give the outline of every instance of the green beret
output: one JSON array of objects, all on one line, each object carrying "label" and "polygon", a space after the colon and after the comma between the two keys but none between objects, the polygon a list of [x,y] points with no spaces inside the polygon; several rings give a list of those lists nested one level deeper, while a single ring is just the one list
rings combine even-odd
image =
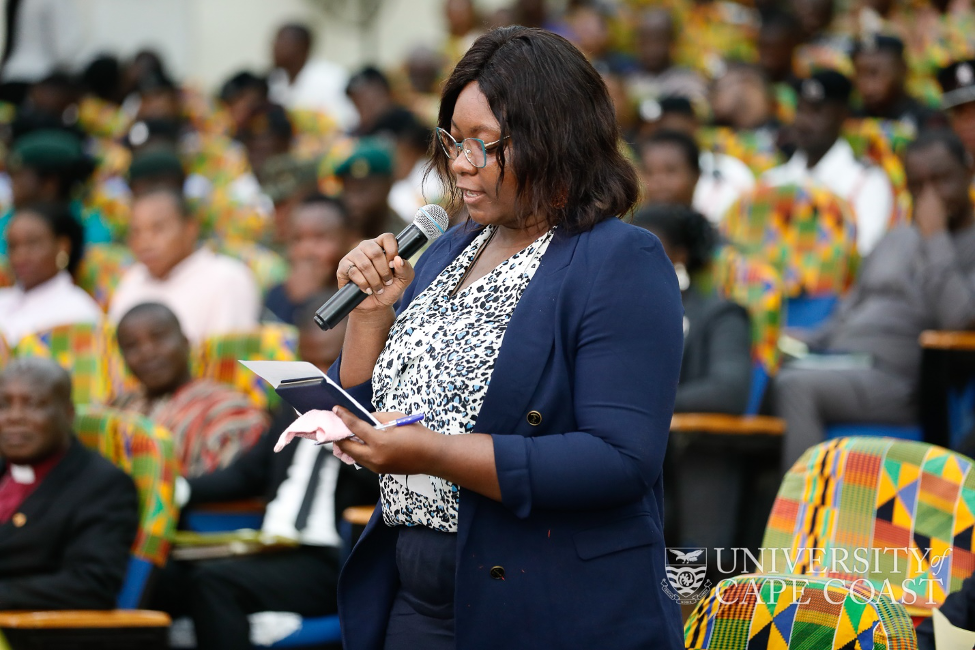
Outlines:
[{"label": "green beret", "polygon": [[86,158],[80,139],[64,131],[51,129],[34,131],[20,137],[13,145],[8,161],[8,166],[12,169],[27,167],[43,172],[56,172],[70,169]]},{"label": "green beret", "polygon": [[384,176],[391,176],[393,172],[393,159],[389,148],[382,142],[376,139],[364,138],[359,142],[351,155],[344,162],[339,165],[335,171],[336,176],[350,176],[354,178],[364,178],[371,175]]},{"label": "green beret", "polygon": [[132,182],[143,178],[163,176],[174,176],[185,177],[185,172],[180,159],[175,150],[167,147],[159,147],[145,150],[135,155],[132,160],[128,172],[128,181]]}]

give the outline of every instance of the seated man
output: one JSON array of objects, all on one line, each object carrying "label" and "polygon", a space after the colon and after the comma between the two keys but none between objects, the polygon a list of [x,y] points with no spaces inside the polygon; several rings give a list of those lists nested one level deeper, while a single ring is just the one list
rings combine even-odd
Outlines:
[{"label": "seated man", "polygon": [[72,433],[74,409],[71,399],[71,382],[68,373],[51,360],[24,357],[10,362],[0,374],[0,610],[87,609],[113,609],[123,583],[139,521],[137,493],[131,478],[98,454],[83,447]]},{"label": "seated man", "polygon": [[910,125],[915,133],[945,121],[941,114],[927,107],[909,95],[906,88],[907,65],[904,56],[904,44],[898,37],[874,34],[858,41],[852,55],[855,71],[854,83],[864,104],[859,116],[898,121]]},{"label": "seated man", "polygon": [[229,257],[215,254],[205,247],[198,247],[199,225],[189,212],[181,196],[169,190],[155,190],[138,197],[133,204],[129,244],[138,262],[124,274],[110,304],[109,319],[116,323],[134,306],[146,302],[159,302],[169,307],[177,316],[183,330],[192,342],[197,343],[212,335],[253,328],[257,325],[260,303],[259,291],[252,273],[244,264]]},{"label": "seated man", "polygon": [[393,160],[392,153],[383,141],[375,138],[363,138],[353,152],[334,172],[342,184],[342,197],[353,225],[362,238],[372,238],[388,232],[398,235],[407,224],[389,205],[388,198],[393,185]]},{"label": "seated man", "polygon": [[[250,648],[248,614],[262,611],[291,611],[307,617],[336,614],[340,540],[338,527],[343,511],[350,506],[375,504],[380,495],[377,475],[339,462],[329,446],[318,447],[311,439],[296,439],[277,455],[273,449],[282,431],[296,418],[293,410],[286,407],[279,412],[268,431],[257,444],[228,467],[190,480],[189,506],[258,496],[269,499],[261,531],[301,542],[298,547],[260,555],[194,562],[170,562],[160,581],[154,606],[177,616],[189,614],[193,618],[198,647],[212,650]],[[341,353],[345,325],[324,332],[314,325],[311,315],[328,296],[316,295],[303,310],[299,343],[300,356],[325,372]]]},{"label": "seated man", "polygon": [[908,146],[905,161],[908,187],[913,199],[913,223],[889,232],[863,264],[858,282],[827,323],[807,341],[812,350],[851,353],[867,356],[871,362],[847,369],[806,369],[786,367],[775,379],[775,410],[787,423],[782,463],[785,470],[808,448],[822,441],[826,422],[853,422],[907,424],[916,420],[917,383],[921,359],[918,337],[925,329],[973,329],[975,298],[974,251],[974,205],[970,195],[971,175],[962,142],[950,131],[929,131]]},{"label": "seated man", "polygon": [[172,311],[160,303],[143,303],[128,311],[118,325],[117,340],[128,368],[142,385],[139,390],[120,395],[113,400],[112,406],[144,415],[171,432],[182,475],[190,477],[225,466],[240,453],[252,446],[267,426],[268,415],[253,405],[246,396],[226,386],[207,379],[192,379],[189,368],[190,345]]},{"label": "seated man", "polygon": [[296,325],[296,313],[313,294],[329,289],[335,289],[337,284],[337,272],[339,261],[354,246],[353,234],[345,208],[338,200],[316,193],[305,198],[290,214],[288,225],[288,236],[286,253],[289,264],[289,274],[284,282],[271,288],[265,297],[265,320],[276,319],[284,323]]},{"label": "seated man", "polygon": [[885,172],[877,166],[865,164],[855,158],[852,148],[841,136],[842,127],[849,113],[848,102],[852,87],[848,79],[836,71],[821,71],[802,81],[793,131],[798,150],[785,164],[768,171],[761,177],[761,181],[771,185],[800,184],[813,180],[848,202],[851,207],[857,226],[857,248],[863,256],[868,255],[886,232],[893,214],[894,192]]}]

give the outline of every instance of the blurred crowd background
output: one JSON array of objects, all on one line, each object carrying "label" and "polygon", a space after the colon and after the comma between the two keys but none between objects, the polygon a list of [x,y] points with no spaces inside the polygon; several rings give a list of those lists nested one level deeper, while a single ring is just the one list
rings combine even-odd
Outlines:
[{"label": "blurred crowd background", "polygon": [[[480,33],[513,23],[552,30],[571,40],[601,73],[613,100],[625,150],[642,178],[642,203],[630,219],[660,236],[674,264],[686,307],[686,354],[676,412],[780,417],[689,425],[689,432],[726,427],[777,441],[774,448],[743,435],[718,443],[680,436],[667,466],[674,478],[671,513],[699,512],[668,527],[675,543],[722,546],[752,541],[743,498],[757,469],[772,469],[774,485],[801,453],[843,424],[870,433],[934,442],[973,454],[973,366],[965,374],[936,435],[920,415],[924,330],[974,330],[974,4],[965,0],[522,0],[482,2],[471,0],[255,3],[73,3],[68,0],[8,0],[0,79],[0,366],[15,357],[48,356],[71,370],[75,403],[135,411],[172,431],[180,473],[193,478],[228,465],[266,431],[275,397],[235,362],[237,358],[306,359],[325,369],[338,356],[343,332],[322,333],[311,327],[310,312],[335,290],[337,263],[357,241],[404,228],[421,205],[442,200],[442,186],[424,172],[431,157],[445,155],[434,136],[441,83]],[[455,224],[465,221],[464,206],[447,205]],[[772,496],[753,515],[765,518]]]}]

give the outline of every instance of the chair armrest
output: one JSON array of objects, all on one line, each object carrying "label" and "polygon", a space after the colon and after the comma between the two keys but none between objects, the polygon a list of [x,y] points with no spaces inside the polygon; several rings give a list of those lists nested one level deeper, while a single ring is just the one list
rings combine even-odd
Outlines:
[{"label": "chair armrest", "polygon": [[723,414],[697,413],[678,413],[673,415],[670,428],[671,432],[686,432],[709,433],[733,435],[782,435],[785,430],[785,422],[778,418],[766,416],[738,416]]},{"label": "chair armrest", "polygon": [[971,331],[951,331],[927,330],[922,333],[919,338],[920,345],[925,349],[951,350],[958,351],[974,351],[975,347],[975,332]]},{"label": "chair armrest", "polygon": [[265,500],[260,498],[254,498],[234,501],[217,502],[190,506],[189,510],[204,513],[264,513],[267,504]]},{"label": "chair armrest", "polygon": [[376,506],[354,506],[345,509],[342,516],[344,520],[355,526],[367,526]]},{"label": "chair armrest", "polygon": [[0,612],[0,629],[58,629],[103,628],[159,627],[170,627],[171,618],[164,612],[145,610],[110,610],[106,611],[84,610],[64,610],[57,611],[20,612],[16,611]]}]

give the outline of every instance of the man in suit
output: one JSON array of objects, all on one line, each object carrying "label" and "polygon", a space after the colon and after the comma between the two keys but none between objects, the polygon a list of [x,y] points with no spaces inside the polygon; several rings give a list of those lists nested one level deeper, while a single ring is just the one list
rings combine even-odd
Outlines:
[{"label": "man in suit", "polygon": [[[188,614],[193,618],[198,647],[212,650],[250,648],[248,614],[264,611],[289,611],[308,617],[336,614],[340,536],[337,528],[343,511],[350,506],[375,504],[380,496],[377,475],[343,464],[333,455],[331,446],[316,446],[312,440],[297,439],[277,455],[273,449],[283,430],[295,419],[294,411],[286,406],[279,410],[270,427],[257,444],[225,468],[190,480],[188,506],[263,496],[268,502],[262,527],[264,533],[296,540],[300,546],[281,551],[251,556],[187,563],[171,563],[167,568],[155,605],[176,616]],[[299,355],[325,372],[341,351],[345,326],[323,332],[316,327],[311,316],[323,300],[320,294],[311,299],[300,316]]]},{"label": "man in suit", "polygon": [[13,360],[0,374],[0,610],[23,609],[111,609],[123,582],[139,520],[137,494],[131,478],[96,453],[85,449],[72,433],[74,411],[71,399],[70,375],[53,361],[34,358]]}]

